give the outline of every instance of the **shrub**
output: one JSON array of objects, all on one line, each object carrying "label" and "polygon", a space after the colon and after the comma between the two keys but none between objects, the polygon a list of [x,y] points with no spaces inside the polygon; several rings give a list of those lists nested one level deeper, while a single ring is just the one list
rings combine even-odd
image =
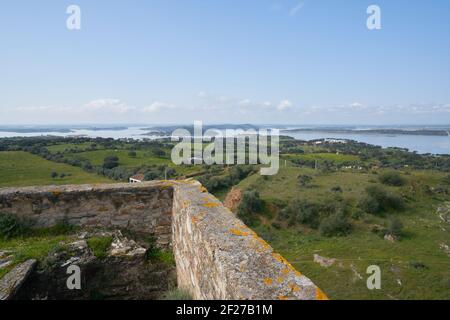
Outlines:
[{"label": "shrub", "polygon": [[57,176],[58,178],[58,173],[56,172],[51,172],[51,176],[54,180]]},{"label": "shrub", "polygon": [[172,289],[168,291],[163,294],[162,300],[193,300],[191,296],[188,292],[178,288],[174,289]]},{"label": "shrub", "polygon": [[320,208],[318,204],[302,200],[295,199],[290,205],[289,208],[295,218],[295,221],[299,223],[308,225],[313,228],[317,227],[319,222]]},{"label": "shrub", "polygon": [[166,153],[163,149],[159,148],[156,148],[153,150],[153,154],[159,157],[163,157],[167,154]]},{"label": "shrub", "polygon": [[119,158],[116,156],[108,156],[104,158],[103,168],[108,169],[112,169],[118,166],[119,164]]},{"label": "shrub", "polygon": [[450,185],[450,175],[448,175],[443,178],[443,183]]},{"label": "shrub", "polygon": [[387,233],[397,237],[399,237],[402,235],[403,225],[401,221],[396,217],[391,217],[388,222]]},{"label": "shrub", "polygon": [[104,237],[93,237],[87,240],[87,242],[89,246],[93,253],[96,257],[101,259],[106,257],[107,255],[107,251],[109,248],[113,240],[111,236],[108,236]]},{"label": "shrub", "polygon": [[349,233],[351,229],[351,225],[343,213],[337,213],[323,219],[320,224],[319,228],[321,235],[328,237],[335,236],[343,236]]},{"label": "shrub", "polygon": [[338,193],[342,193],[343,191],[341,187],[339,186],[334,186],[336,187],[332,187],[331,190],[333,192]]},{"label": "shrub", "polygon": [[15,237],[27,234],[31,228],[31,221],[14,215],[8,214],[4,214],[0,213],[0,237],[5,239],[9,239]]},{"label": "shrub", "polygon": [[395,186],[402,186],[406,184],[406,181],[398,172],[392,171],[388,172],[386,172],[380,175],[379,177],[379,181],[384,184],[386,185]]},{"label": "shrub", "polygon": [[238,208],[238,216],[242,221],[250,226],[255,226],[258,220],[255,214],[262,209],[263,203],[260,197],[258,192],[254,190],[250,191],[247,191],[243,193],[242,199],[240,204]]},{"label": "shrub", "polygon": [[128,154],[129,157],[133,157],[133,158],[137,156],[137,153],[134,151],[130,151]]},{"label": "shrub", "polygon": [[405,206],[404,201],[402,197],[395,193],[389,192],[377,185],[373,185],[366,188],[366,195],[360,200],[359,205],[360,208],[365,211],[372,214],[379,214],[389,210],[403,210]]},{"label": "shrub", "polygon": [[298,176],[298,180],[299,184],[303,187],[306,187],[313,179],[312,177],[308,175],[303,175],[303,174]]}]

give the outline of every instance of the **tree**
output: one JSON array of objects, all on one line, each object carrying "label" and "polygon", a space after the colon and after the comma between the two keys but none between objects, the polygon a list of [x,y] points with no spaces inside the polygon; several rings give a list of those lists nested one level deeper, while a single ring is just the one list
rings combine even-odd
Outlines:
[{"label": "tree", "polygon": [[393,171],[389,171],[384,173],[379,176],[379,181],[384,184],[386,185],[395,186],[402,186],[406,184],[406,180],[397,172]]},{"label": "tree", "polygon": [[118,166],[119,164],[119,158],[116,156],[106,156],[104,160],[103,168],[108,169],[112,169]]},{"label": "tree", "polygon": [[166,153],[163,149],[159,148],[156,148],[153,150],[153,154],[159,157],[163,157],[167,154]]},{"label": "tree", "polygon": [[360,200],[359,205],[360,208],[365,211],[372,214],[381,214],[389,210],[403,210],[405,207],[405,203],[402,197],[395,193],[389,192],[380,186],[376,185],[366,187],[366,195]]},{"label": "tree", "polygon": [[241,202],[239,206],[237,215],[242,221],[250,226],[255,226],[258,221],[256,214],[262,209],[263,203],[260,197],[258,192],[254,190],[244,192],[242,198]]},{"label": "tree", "polygon": [[321,235],[328,237],[335,236],[343,236],[349,233],[351,229],[351,225],[343,213],[337,213],[323,219],[320,224],[319,228]]}]

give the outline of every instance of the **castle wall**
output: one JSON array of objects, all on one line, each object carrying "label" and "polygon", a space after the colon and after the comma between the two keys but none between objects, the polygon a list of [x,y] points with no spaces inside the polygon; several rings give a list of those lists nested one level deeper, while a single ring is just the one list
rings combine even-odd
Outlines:
[{"label": "castle wall", "polygon": [[177,270],[178,286],[187,291],[196,299],[326,299],[325,295],[315,286],[313,282],[298,271],[238,219],[213,196],[206,191],[197,181],[179,181],[151,182],[139,184],[93,185],[77,186],[47,187],[34,187],[15,189],[0,189],[0,212],[25,216],[36,220],[38,227],[50,226],[63,220],[76,225],[125,228],[138,232],[153,234],[161,247],[173,247]]},{"label": "castle wall", "polygon": [[171,222],[173,191],[172,187],[159,183],[150,182],[145,184],[112,184],[98,185],[66,186],[30,187],[17,189],[9,188],[0,190],[0,213],[9,213],[30,219],[35,222],[35,227],[48,227],[63,221],[73,225],[91,227],[107,227],[130,230],[139,233],[152,234],[160,247],[169,247],[171,239]]}]

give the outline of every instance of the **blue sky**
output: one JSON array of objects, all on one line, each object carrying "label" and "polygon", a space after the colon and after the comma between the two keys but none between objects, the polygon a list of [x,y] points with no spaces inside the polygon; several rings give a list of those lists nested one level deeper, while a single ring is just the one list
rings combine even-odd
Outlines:
[{"label": "blue sky", "polygon": [[[302,0],[196,0],[114,1],[56,0],[28,1],[2,1],[0,9],[0,124],[40,123],[51,124],[80,123],[185,123],[197,120],[212,123],[382,124],[450,124],[450,2],[445,0],[422,1],[412,0]],[[76,3],[81,9],[81,31],[69,31],[66,27],[66,7]],[[366,26],[367,6],[375,4],[381,8],[382,29],[369,31]]]}]

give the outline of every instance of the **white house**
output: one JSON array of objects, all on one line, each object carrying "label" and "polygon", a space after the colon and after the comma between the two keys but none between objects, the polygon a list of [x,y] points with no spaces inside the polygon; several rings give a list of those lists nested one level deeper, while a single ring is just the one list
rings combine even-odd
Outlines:
[{"label": "white house", "polygon": [[143,174],[137,174],[129,178],[129,183],[140,183],[144,181],[145,179],[145,178]]}]

